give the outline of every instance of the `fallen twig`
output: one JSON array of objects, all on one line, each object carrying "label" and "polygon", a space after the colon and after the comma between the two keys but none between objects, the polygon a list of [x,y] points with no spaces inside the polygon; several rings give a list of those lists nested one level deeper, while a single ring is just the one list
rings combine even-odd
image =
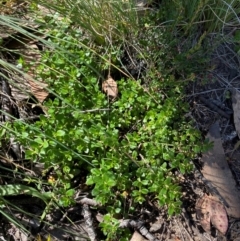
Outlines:
[{"label": "fallen twig", "polygon": [[76,201],[76,202],[80,204],[85,204],[96,207],[96,206],[100,206],[100,204],[94,200],[93,199],[85,198],[80,199],[82,200]]},{"label": "fallen twig", "polygon": [[202,102],[212,110],[216,112],[222,116],[228,119],[230,119],[230,115],[225,112],[217,106],[211,102],[210,101],[210,100],[203,98],[205,97],[200,96],[199,99],[201,102]]},{"label": "fallen twig", "polygon": [[86,226],[86,230],[91,241],[97,241],[97,235],[93,225],[93,221],[91,213],[89,209],[89,206],[87,204],[83,204],[82,210],[82,214],[84,218]]},{"label": "fallen twig", "polygon": [[137,229],[138,232],[145,237],[150,241],[160,241],[152,235],[147,229],[144,225],[142,221],[138,221],[127,219],[126,220],[122,220],[120,223],[119,227],[122,228],[127,228],[125,227]]},{"label": "fallen twig", "polygon": [[[76,202],[83,205],[83,208],[82,213],[84,217],[87,229],[87,232],[91,241],[93,241],[97,240],[96,237],[96,233],[93,227],[93,222],[90,210],[88,205],[93,206],[100,206],[100,204],[94,200],[92,199],[87,198],[83,198]],[[120,223],[119,227],[122,228],[132,228],[136,229],[139,233],[145,237],[150,241],[160,241],[154,237],[147,229],[143,224],[143,223],[144,222],[127,219],[125,220],[121,220]],[[100,219],[98,220],[103,220],[101,219]]]}]

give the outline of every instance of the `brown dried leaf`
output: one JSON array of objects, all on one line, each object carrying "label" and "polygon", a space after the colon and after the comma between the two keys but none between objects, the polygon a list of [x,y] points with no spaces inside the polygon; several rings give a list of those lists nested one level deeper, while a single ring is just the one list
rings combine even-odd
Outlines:
[{"label": "brown dried leaf", "polygon": [[211,228],[210,221],[210,214],[208,206],[209,206],[209,201],[206,197],[207,195],[205,194],[204,196],[197,201],[196,207],[196,211],[197,217],[200,221],[200,223],[202,227],[206,232],[210,232]]},{"label": "brown dried leaf", "polygon": [[196,212],[197,216],[200,220],[201,225],[206,232],[210,232],[211,228],[210,223],[211,222],[214,227],[220,232],[225,235],[226,232],[228,228],[228,219],[226,210],[223,204],[219,202],[218,198],[217,198],[213,196],[209,196],[205,194],[202,198],[199,199],[196,205]]},{"label": "brown dried leaf", "polygon": [[29,77],[28,82],[30,85],[31,91],[36,98],[37,98],[40,103],[41,103],[48,97],[49,93],[46,89],[47,85],[47,84],[40,82],[32,81]]},{"label": "brown dried leaf", "polygon": [[26,77],[26,79],[30,85],[31,91],[33,94],[38,100],[38,101],[42,103],[47,97],[49,94],[47,90],[46,91],[47,84],[45,84],[42,80],[38,81],[35,80],[36,76],[36,71],[35,71],[38,64],[41,59],[41,54],[36,44],[30,44],[24,51],[24,58],[27,64],[31,65],[27,74],[30,76],[28,77]]},{"label": "brown dried leaf", "polygon": [[111,97],[115,99],[116,98],[118,94],[118,90],[116,81],[110,76],[109,76],[107,80],[105,80],[102,84],[102,89],[107,95],[107,96]]},{"label": "brown dried leaf", "polygon": [[207,152],[203,154],[202,160],[204,164],[202,171],[203,175],[206,179],[214,188],[219,194],[222,198],[225,205],[227,204],[226,210],[229,216],[237,218],[240,218],[240,191],[237,189],[235,180],[226,159],[220,132],[219,120],[211,126],[207,135],[209,142],[213,142],[213,148]]},{"label": "brown dried leaf", "polygon": [[211,222],[214,227],[220,232],[224,235],[226,234],[228,227],[228,219],[226,210],[222,203],[221,203],[215,198],[211,197],[211,217]]}]

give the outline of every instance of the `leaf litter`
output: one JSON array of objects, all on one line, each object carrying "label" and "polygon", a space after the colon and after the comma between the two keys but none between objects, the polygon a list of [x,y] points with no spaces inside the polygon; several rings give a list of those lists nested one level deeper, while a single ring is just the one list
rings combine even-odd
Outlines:
[{"label": "leaf litter", "polygon": [[197,201],[196,208],[196,212],[197,216],[200,221],[201,225],[206,232],[210,233],[211,229],[211,225],[224,235],[226,234],[228,227],[228,219],[226,210],[224,206],[221,202],[219,202],[218,198],[211,195],[204,194],[204,196]]},{"label": "leaf litter", "polygon": [[107,79],[102,83],[102,88],[103,92],[109,97],[114,99],[113,100],[117,97],[118,93],[118,91],[117,82],[109,75]]}]

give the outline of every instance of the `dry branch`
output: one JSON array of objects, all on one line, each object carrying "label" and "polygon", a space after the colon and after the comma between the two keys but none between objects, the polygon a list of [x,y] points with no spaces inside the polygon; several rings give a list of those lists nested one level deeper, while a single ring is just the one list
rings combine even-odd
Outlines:
[{"label": "dry branch", "polygon": [[139,233],[145,237],[150,241],[160,241],[152,235],[147,229],[144,225],[143,222],[139,221],[132,220],[128,219],[121,221],[119,226],[120,228],[124,228],[129,227],[127,228],[132,228],[136,229]]},{"label": "dry branch", "polygon": [[94,200],[92,199],[87,198],[83,198],[80,200],[76,202],[83,205],[85,204],[88,205],[96,207],[94,206],[100,206],[100,204]]},{"label": "dry branch", "polygon": [[83,204],[82,210],[82,214],[84,218],[86,226],[86,230],[91,241],[97,241],[98,239],[97,240],[97,235],[93,225],[93,221],[91,213],[88,205],[87,204]]},{"label": "dry branch", "polygon": [[212,110],[216,112],[222,116],[228,119],[230,118],[230,115],[225,112],[216,105],[215,104],[210,102],[210,100],[203,98],[205,97],[200,96],[199,99],[199,100]]}]

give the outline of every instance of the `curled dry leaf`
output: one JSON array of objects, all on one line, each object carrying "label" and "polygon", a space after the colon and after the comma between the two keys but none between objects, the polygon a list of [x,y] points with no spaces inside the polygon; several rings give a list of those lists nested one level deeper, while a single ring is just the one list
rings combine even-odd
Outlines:
[{"label": "curled dry leaf", "polygon": [[108,79],[103,82],[102,85],[102,89],[107,95],[108,96],[113,98],[114,99],[116,98],[118,94],[118,90],[116,81],[110,76],[108,76]]},{"label": "curled dry leaf", "polygon": [[228,227],[228,219],[226,210],[223,204],[219,202],[218,198],[213,196],[209,196],[205,194],[202,198],[199,199],[196,205],[196,209],[197,217],[199,218],[201,225],[206,232],[210,232],[211,227],[210,225],[210,221],[214,227],[220,232],[224,235],[226,234]]}]

